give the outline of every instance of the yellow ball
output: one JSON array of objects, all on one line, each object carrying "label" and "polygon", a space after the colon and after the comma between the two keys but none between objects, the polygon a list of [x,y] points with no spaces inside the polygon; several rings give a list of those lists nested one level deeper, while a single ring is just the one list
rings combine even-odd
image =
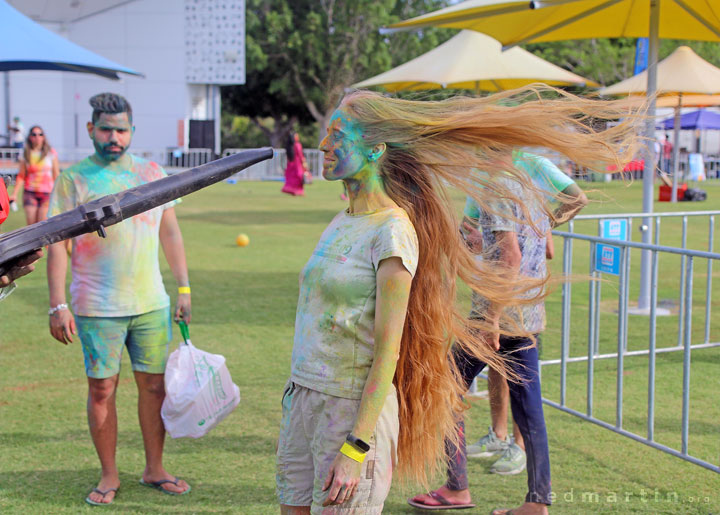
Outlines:
[{"label": "yellow ball", "polygon": [[237,236],[236,240],[236,244],[239,246],[243,247],[248,245],[250,241],[248,236],[246,234],[242,233]]}]

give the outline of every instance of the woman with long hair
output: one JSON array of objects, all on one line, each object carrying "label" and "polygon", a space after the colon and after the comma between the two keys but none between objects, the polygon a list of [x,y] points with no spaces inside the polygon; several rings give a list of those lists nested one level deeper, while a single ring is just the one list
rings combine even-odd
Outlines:
[{"label": "woman with long hair", "polygon": [[[504,307],[536,302],[526,294],[542,283],[522,278],[490,262],[477,263],[461,239],[447,186],[460,189],[485,206],[502,197],[527,214],[524,199],[541,196],[524,173],[512,166],[512,152],[519,147],[543,146],[595,169],[609,163],[620,164],[620,155],[632,155],[634,127],[630,120],[598,133],[593,118],[616,119],[632,114],[624,103],[585,100],[540,86],[481,98],[458,97],[436,102],[400,100],[365,91],[350,92],[331,117],[327,136],[319,147],[325,154],[323,177],[346,183],[350,207],[336,216],[325,231],[301,275],[290,379],[282,396],[283,410],[277,458],[277,490],[282,513],[381,513],[395,467],[401,478],[427,486],[429,478],[442,470],[446,462],[444,441],[458,442],[456,423],[466,406],[462,400],[465,386],[450,353],[453,345],[514,378],[495,351],[499,335],[530,337],[514,317],[506,315]],[[459,278],[494,305],[493,322],[466,319],[456,301],[456,283]],[[488,170],[483,176],[472,170]]]},{"label": "woman with long hair", "polygon": [[46,219],[49,203],[49,197],[56,179],[60,173],[57,153],[50,145],[41,126],[34,125],[29,131],[25,142],[23,154],[19,164],[19,172],[16,179],[16,183],[10,201],[16,201],[19,190],[23,187],[23,203],[27,224],[30,225]]},{"label": "woman with long hair", "polygon": [[281,191],[296,196],[304,195],[304,177],[308,170],[308,166],[303,153],[303,148],[300,142],[299,136],[295,131],[291,131],[288,135],[286,143],[286,151],[287,163],[285,171],[285,182]]}]

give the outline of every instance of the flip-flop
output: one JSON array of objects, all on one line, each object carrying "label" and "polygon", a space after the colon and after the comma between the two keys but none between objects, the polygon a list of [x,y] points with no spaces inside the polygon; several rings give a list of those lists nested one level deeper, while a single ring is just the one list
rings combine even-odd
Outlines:
[{"label": "flip-flop", "polygon": [[90,505],[97,506],[108,506],[113,503],[117,495],[119,488],[111,488],[103,491],[98,488],[94,488],[91,493],[97,493],[101,495],[104,500],[105,496],[111,492],[115,492],[115,496],[113,498],[109,503],[99,502],[94,501],[90,499],[89,495],[85,498],[85,502]]},{"label": "flip-flop", "polygon": [[430,505],[417,501],[415,501],[411,498],[407,501],[409,505],[422,510],[439,510],[462,509],[474,508],[476,504],[466,503],[468,504],[457,503],[453,503],[435,491],[432,491],[427,494],[440,503],[440,505]]},{"label": "flip-flop", "polygon": [[171,495],[185,495],[191,491],[191,487],[189,484],[187,490],[180,492],[174,492],[166,489],[161,486],[168,483],[176,485],[177,486],[180,479],[176,477],[173,481],[169,479],[153,482],[146,482],[143,478],[139,482],[140,485],[156,489],[161,491],[166,494]]}]

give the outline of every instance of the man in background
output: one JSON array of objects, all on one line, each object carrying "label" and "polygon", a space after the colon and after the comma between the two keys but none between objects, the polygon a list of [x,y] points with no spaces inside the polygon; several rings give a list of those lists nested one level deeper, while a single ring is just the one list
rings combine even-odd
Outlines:
[{"label": "man in background", "polygon": [[7,126],[10,133],[10,138],[12,142],[12,146],[15,148],[23,148],[25,139],[24,125],[18,116],[13,117],[13,125]]},{"label": "man in background", "polygon": [[[77,333],[82,345],[88,382],[88,420],[91,434],[101,465],[101,479],[85,500],[90,505],[107,505],[112,503],[121,484],[115,458],[117,437],[116,393],[123,347],[127,346],[139,394],[138,411],[144,446],[146,465],[139,483],[174,496],[190,492],[190,485],[166,472],[162,462],[165,430],[160,413],[165,394],[164,375],[171,335],[170,301],[163,284],[158,261],[158,248],[161,244],[178,288],[177,306],[173,317],[189,322],[191,315],[190,290],[183,242],[172,202],[106,228],[107,234],[103,239],[96,232],[75,237],[72,255],[72,313],[66,301],[65,290],[68,256],[63,242],[50,245],[48,259],[48,279],[50,294],[50,332],[55,339],[67,345]],[[95,153],[62,173],[56,182],[51,197],[49,215],[54,216],[90,201],[159,179],[166,175],[160,165],[127,153],[134,131],[131,106],[123,97],[109,92],[91,97],[92,119],[87,125],[88,134],[93,142]]]}]

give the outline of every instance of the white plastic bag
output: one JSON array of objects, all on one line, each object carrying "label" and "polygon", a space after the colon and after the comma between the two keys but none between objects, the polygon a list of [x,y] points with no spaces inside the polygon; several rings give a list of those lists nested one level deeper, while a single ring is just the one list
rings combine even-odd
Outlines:
[{"label": "white plastic bag", "polygon": [[166,396],[161,409],[161,415],[166,429],[172,438],[187,437],[198,438],[206,434],[235,409],[240,400],[239,388],[232,381],[223,356],[202,351],[193,346],[188,337],[187,326],[181,321],[181,328],[185,341],[180,343],[179,348],[170,354],[165,373],[165,382]]}]

